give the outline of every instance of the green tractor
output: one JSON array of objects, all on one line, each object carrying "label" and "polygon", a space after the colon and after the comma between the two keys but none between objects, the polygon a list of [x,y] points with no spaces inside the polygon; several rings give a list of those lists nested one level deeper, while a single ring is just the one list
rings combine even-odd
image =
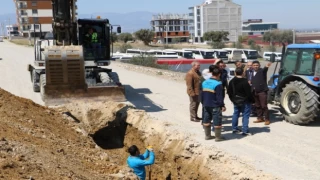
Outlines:
[{"label": "green tractor", "polygon": [[[281,61],[277,62],[275,72],[279,63],[280,63],[279,74],[273,74],[269,82],[269,102],[274,101],[280,105],[280,110],[287,122],[297,125],[305,125],[317,119],[319,114],[319,104],[320,82],[320,44],[291,44],[286,48],[284,44],[282,52],[283,56]],[[275,61],[275,57],[273,54],[270,59],[273,63]]]}]

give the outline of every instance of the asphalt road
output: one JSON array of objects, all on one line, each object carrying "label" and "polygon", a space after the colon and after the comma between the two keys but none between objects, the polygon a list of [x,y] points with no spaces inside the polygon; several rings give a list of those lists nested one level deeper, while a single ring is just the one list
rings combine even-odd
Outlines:
[{"label": "asphalt road", "polygon": [[[243,137],[239,135],[235,135],[231,133],[231,118],[233,111],[233,107],[230,101],[226,99],[227,110],[224,114],[227,118],[224,122],[225,130],[224,135],[228,140],[224,142],[217,143],[213,141],[205,141],[203,129],[199,123],[190,122],[188,110],[188,98],[186,94],[186,87],[184,83],[147,75],[137,72],[129,71],[114,63],[110,66],[119,73],[120,79],[126,86],[127,94],[127,99],[138,108],[143,109],[151,116],[160,121],[168,121],[178,129],[192,135],[203,146],[215,146],[229,153],[247,161],[258,169],[287,180],[303,179],[314,180],[319,179],[320,175],[320,158],[319,154],[320,146],[320,138],[319,133],[320,127],[320,121],[307,126],[297,126],[284,122],[279,114],[277,107],[270,106],[271,119],[272,123],[268,126],[261,124],[253,124],[252,122],[255,118],[250,118],[250,131],[255,135],[248,137]],[[29,47],[18,46],[8,42],[0,43],[0,67],[1,71],[0,82],[0,87],[18,96],[30,99],[37,103],[42,104],[39,93],[33,93],[29,73],[27,70],[27,64],[32,63],[33,57],[33,50]],[[269,75],[274,67],[275,63],[269,70]]]}]

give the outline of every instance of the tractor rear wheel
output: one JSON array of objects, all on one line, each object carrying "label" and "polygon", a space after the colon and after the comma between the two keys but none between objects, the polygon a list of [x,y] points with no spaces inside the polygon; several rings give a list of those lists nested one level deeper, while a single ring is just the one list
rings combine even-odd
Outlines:
[{"label": "tractor rear wheel", "polygon": [[319,95],[304,83],[300,81],[293,81],[288,84],[283,88],[283,92],[281,94],[280,105],[281,103],[281,112],[287,122],[298,125],[303,125],[308,124],[313,121],[318,116],[319,108],[319,100],[318,102]]}]

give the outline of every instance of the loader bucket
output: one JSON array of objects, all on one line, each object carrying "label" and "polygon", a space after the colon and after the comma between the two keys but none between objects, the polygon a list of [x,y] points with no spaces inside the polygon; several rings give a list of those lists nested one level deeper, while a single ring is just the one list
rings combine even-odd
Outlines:
[{"label": "loader bucket", "polygon": [[106,101],[110,100],[115,101],[125,101],[124,88],[123,86],[119,85],[115,82],[104,84],[92,84],[88,85],[86,75],[85,63],[83,57],[83,50],[82,46],[50,46],[45,48],[45,74],[40,74],[40,91],[42,99],[47,106],[61,105],[62,104],[69,103],[81,100],[82,101]]},{"label": "loader bucket", "polygon": [[86,89],[72,89],[55,87],[54,89],[49,89],[51,88],[44,87],[44,91],[42,96],[42,100],[43,100],[46,106],[54,106],[66,104],[71,103],[75,103],[80,101],[82,102],[86,102],[109,101],[124,102],[126,101],[125,94],[125,90],[123,86],[91,86],[93,87],[89,87]]}]

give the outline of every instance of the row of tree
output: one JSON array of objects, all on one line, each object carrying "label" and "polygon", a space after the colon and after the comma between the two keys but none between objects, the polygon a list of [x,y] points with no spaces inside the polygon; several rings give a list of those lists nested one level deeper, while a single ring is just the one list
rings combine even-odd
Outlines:
[{"label": "row of tree", "polygon": [[[136,40],[134,39],[141,40],[146,45],[147,45],[152,41],[154,37],[154,33],[152,30],[148,29],[141,29],[132,34],[130,33],[122,33],[118,35],[115,33],[112,34],[112,41],[115,42],[119,40],[125,42],[131,41]],[[292,43],[293,36],[293,32],[289,30],[283,30],[285,31],[277,30],[267,31],[263,36],[263,41],[265,42],[269,42],[272,47],[275,43],[288,43],[288,44]],[[203,38],[206,41],[210,41],[212,47],[217,49],[224,48],[225,46],[225,42],[228,41],[229,32],[225,31],[212,31],[204,33]],[[238,41],[232,44],[236,48],[243,48],[243,47],[242,43],[247,42],[251,49],[254,49],[260,51],[261,47],[257,45],[255,41],[251,39],[249,39],[249,41],[247,36],[239,36]]]},{"label": "row of tree", "polygon": [[134,41],[136,39],[141,40],[145,44],[147,45],[153,40],[154,36],[154,32],[152,30],[146,29],[140,29],[133,34],[129,33],[122,33],[118,35],[115,33],[112,34],[112,42],[115,42],[119,40],[124,42],[127,43],[129,41]]}]

